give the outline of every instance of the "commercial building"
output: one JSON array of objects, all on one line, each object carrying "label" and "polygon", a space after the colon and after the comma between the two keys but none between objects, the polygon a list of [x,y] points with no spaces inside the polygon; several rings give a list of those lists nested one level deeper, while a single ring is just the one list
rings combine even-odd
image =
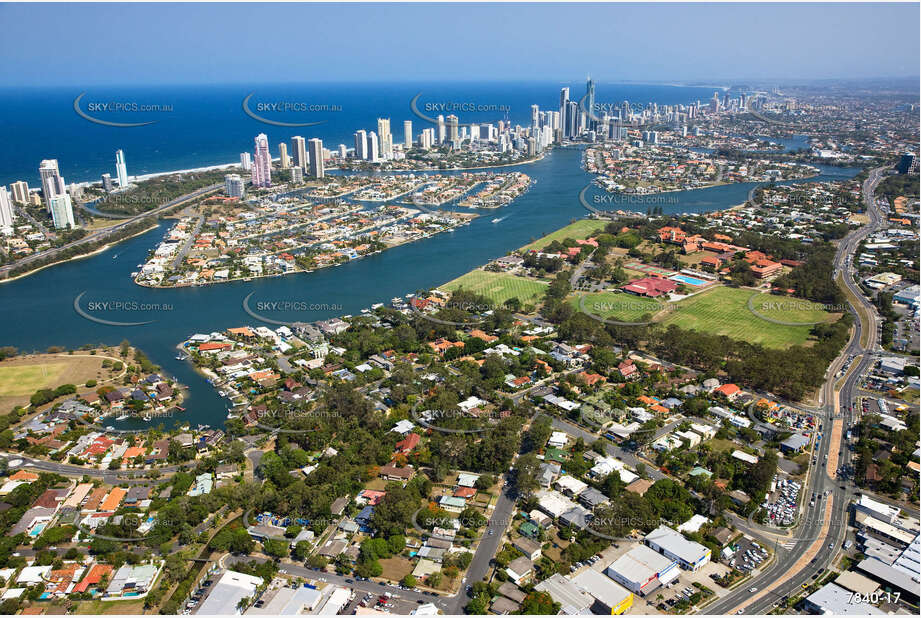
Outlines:
[{"label": "commercial building", "polygon": [[688,540],[680,533],[664,525],[661,525],[645,537],[646,542],[651,548],[676,561],[686,570],[695,571],[709,562],[711,555],[711,550],[701,544]]},{"label": "commercial building", "polygon": [[817,614],[846,615],[886,615],[883,611],[865,602],[855,602],[854,593],[834,583],[828,583],[805,599],[803,603],[805,609],[811,613]]},{"label": "commercial building", "polygon": [[214,584],[210,593],[198,609],[197,614],[208,615],[232,615],[240,613],[237,607],[240,601],[245,598],[251,598],[258,587],[262,584],[263,580],[259,577],[228,570],[223,573],[218,581]]},{"label": "commercial building", "polygon": [[677,578],[680,574],[676,561],[665,556],[644,545],[637,545],[605,568],[605,574],[631,591],[644,596]]},{"label": "commercial building", "polygon": [[585,592],[568,579],[556,573],[535,586],[535,590],[549,594],[553,600],[561,605],[560,613],[566,615],[580,615],[589,613],[588,610],[594,602],[594,598]]},{"label": "commercial building", "polygon": [[634,595],[628,590],[611,579],[592,569],[586,569],[571,579],[574,584],[595,599],[591,613],[598,614],[621,615],[632,606]]}]

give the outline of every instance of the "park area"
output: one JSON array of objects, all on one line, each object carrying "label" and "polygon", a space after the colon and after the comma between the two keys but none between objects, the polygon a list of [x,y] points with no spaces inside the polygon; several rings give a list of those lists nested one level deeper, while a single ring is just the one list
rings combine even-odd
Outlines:
[{"label": "park area", "polygon": [[[813,323],[834,321],[836,315],[820,309],[806,307],[812,304],[806,301],[761,293],[753,298],[754,290],[721,286],[700,293],[678,302],[675,311],[671,312],[663,319],[662,324],[667,326],[673,324],[683,329],[694,330],[728,337],[773,348],[784,348],[808,343]],[[775,323],[770,320],[801,324],[794,326]],[[759,315],[754,314],[749,307],[749,299]]]},{"label": "park area", "polygon": [[547,288],[547,284],[537,281],[503,273],[497,273],[480,270],[474,270],[440,287],[442,291],[453,292],[462,288],[467,291],[487,298],[498,307],[510,298],[518,298],[522,305],[528,305],[542,298]]},{"label": "park area", "polygon": [[[717,286],[673,303],[663,300],[654,300],[620,292],[603,292],[584,295],[571,296],[568,301],[574,308],[603,319],[626,322],[640,322],[645,316],[654,317],[656,322],[666,326],[673,324],[681,328],[729,337],[773,348],[784,348],[808,343],[813,323],[834,321],[840,315],[826,312],[808,301],[756,292],[750,289]],[[792,323],[797,325],[780,324],[770,320]]]},{"label": "park area", "polygon": [[583,240],[603,231],[609,221],[590,219],[580,219],[521,248],[526,251],[541,249],[545,247],[553,241],[561,241],[567,238],[571,238],[575,240]]},{"label": "park area", "polygon": [[28,405],[32,394],[41,389],[54,389],[64,384],[73,384],[79,387],[90,380],[102,381],[112,376],[109,368],[103,368],[102,364],[106,357],[84,353],[72,354],[38,354],[14,357],[0,362],[0,411],[5,412],[17,405]]}]

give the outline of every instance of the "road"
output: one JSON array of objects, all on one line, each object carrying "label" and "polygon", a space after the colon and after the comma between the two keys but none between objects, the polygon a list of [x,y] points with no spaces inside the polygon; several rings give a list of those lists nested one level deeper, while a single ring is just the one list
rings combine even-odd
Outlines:
[{"label": "road", "polygon": [[10,468],[11,470],[20,468],[54,473],[66,476],[77,477],[88,476],[101,479],[106,483],[111,485],[128,484],[153,484],[159,482],[163,476],[174,474],[179,467],[174,465],[157,468],[161,475],[160,479],[143,478],[139,475],[150,472],[139,470],[135,473],[140,476],[133,478],[119,477],[120,471],[114,470],[92,468],[31,458],[15,453],[0,452],[0,457],[8,462],[19,460],[23,462],[16,468]]},{"label": "road", "polygon": [[108,236],[133,224],[147,217],[155,217],[161,213],[185,202],[196,199],[221,188],[224,184],[215,184],[197,190],[193,192],[179,197],[153,209],[126,219],[117,224],[89,234],[78,240],[22,258],[13,263],[0,268],[0,278],[7,277],[12,269],[51,257],[55,256],[68,249],[99,240],[103,240]]},{"label": "road", "polygon": [[[797,593],[834,562],[847,532],[847,508],[857,489],[849,483],[835,480],[835,469],[829,475],[825,460],[829,457],[840,465],[848,462],[850,454],[843,439],[838,444],[831,444],[832,422],[841,421],[845,430],[853,421],[850,410],[855,399],[859,378],[874,362],[873,354],[877,348],[877,333],[874,308],[864,297],[854,282],[847,256],[852,256],[861,241],[880,227],[881,216],[873,194],[885,168],[873,169],[863,186],[863,195],[870,221],[844,238],[836,251],[835,265],[845,284],[855,294],[858,304],[871,316],[866,349],[860,344],[865,326],[859,317],[858,308],[851,304],[850,309],[857,318],[851,340],[827,371],[821,399],[825,439],[821,440],[815,454],[817,462],[810,474],[809,483],[804,489],[801,499],[808,500],[812,492],[817,493],[816,506],[806,510],[786,547],[778,545],[774,562],[749,582],[704,609],[703,613],[714,615],[741,612],[747,614],[765,614],[783,598]],[[849,355],[855,355],[856,369],[850,372],[836,395],[837,372]],[[818,547],[816,558],[807,561],[804,556],[811,548],[814,553]],[[753,587],[762,591],[755,593],[748,592]],[[832,450],[840,452],[839,460]],[[828,491],[828,498],[819,499]]]}]

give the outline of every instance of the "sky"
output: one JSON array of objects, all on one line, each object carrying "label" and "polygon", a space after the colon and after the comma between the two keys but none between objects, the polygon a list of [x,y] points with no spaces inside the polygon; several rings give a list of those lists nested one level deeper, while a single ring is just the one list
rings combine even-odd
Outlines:
[{"label": "sky", "polygon": [[581,78],[588,74],[601,81],[714,82],[730,79],[822,79],[917,76],[919,72],[919,4],[338,4],[115,4],[0,4],[0,87],[211,83],[337,81],[389,81],[549,80]]}]

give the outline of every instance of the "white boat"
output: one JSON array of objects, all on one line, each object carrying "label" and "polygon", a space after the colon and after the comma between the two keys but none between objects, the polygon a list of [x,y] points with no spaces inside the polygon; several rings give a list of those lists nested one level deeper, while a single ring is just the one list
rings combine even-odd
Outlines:
[{"label": "white boat", "polygon": [[116,417],[115,420],[118,421],[123,420],[129,418],[130,415],[126,413]]},{"label": "white boat", "polygon": [[504,220],[504,217],[500,218],[494,218],[492,221],[493,225],[494,224],[498,223]]}]

